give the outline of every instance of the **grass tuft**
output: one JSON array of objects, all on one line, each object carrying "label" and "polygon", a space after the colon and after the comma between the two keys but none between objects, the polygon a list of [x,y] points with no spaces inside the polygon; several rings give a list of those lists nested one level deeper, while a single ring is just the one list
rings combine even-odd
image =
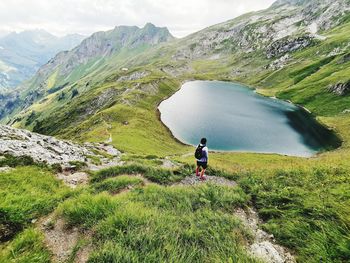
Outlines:
[{"label": "grass tuft", "polygon": [[173,170],[158,168],[136,164],[129,164],[129,165],[113,167],[102,170],[96,173],[92,177],[91,182],[94,183],[99,182],[107,178],[114,177],[120,175],[141,175],[153,182],[161,184],[168,184],[179,181],[186,176],[190,175],[193,173],[190,166],[187,165],[179,169],[173,171]]},{"label": "grass tuft", "polygon": [[47,263],[51,262],[50,255],[49,251],[45,247],[42,234],[37,230],[33,228],[29,228],[22,233],[18,235],[15,239],[8,244],[6,248],[0,251],[0,262],[3,263]]},{"label": "grass tuft", "polygon": [[144,183],[142,178],[131,176],[124,176],[122,175],[115,178],[109,178],[101,182],[94,185],[93,187],[97,193],[101,192],[106,191],[110,193],[111,194],[116,194],[122,190],[127,188],[129,187],[133,187],[141,185]]}]

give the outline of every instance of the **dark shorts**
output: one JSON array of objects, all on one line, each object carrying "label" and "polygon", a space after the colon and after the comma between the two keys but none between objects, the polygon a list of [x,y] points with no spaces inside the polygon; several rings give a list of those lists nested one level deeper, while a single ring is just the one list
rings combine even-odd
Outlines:
[{"label": "dark shorts", "polygon": [[202,167],[204,169],[208,168],[207,167],[207,162],[203,162],[197,161],[197,165],[198,167]]}]

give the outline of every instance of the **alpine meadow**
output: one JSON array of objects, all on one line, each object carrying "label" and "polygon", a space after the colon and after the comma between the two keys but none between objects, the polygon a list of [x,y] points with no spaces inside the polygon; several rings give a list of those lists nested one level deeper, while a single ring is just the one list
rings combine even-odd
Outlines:
[{"label": "alpine meadow", "polygon": [[[42,31],[0,37],[0,263],[89,262],[204,262],[341,263],[350,262],[350,0],[277,0],[267,9],[247,13],[228,21],[211,26],[181,38],[174,37],[167,28],[148,23],[143,26],[116,26],[113,30],[95,32],[87,38],[76,34],[58,38]],[[311,155],[288,154],[297,146],[290,142],[285,154],[270,149],[282,148],[283,141],[273,144],[284,128],[306,148],[316,141],[322,146],[312,148]],[[205,180],[196,176],[195,147],[191,140],[200,142],[202,137],[207,137],[209,154]],[[162,105],[182,92],[190,91],[182,104],[171,106],[175,113],[163,109]],[[224,144],[234,142],[229,150],[219,151],[214,144],[217,138]],[[216,122],[234,123],[236,131],[224,127],[219,134]],[[247,106],[236,93],[226,97],[237,85],[237,92],[247,92]],[[264,147],[258,151],[238,147],[237,142]],[[197,101],[199,106],[191,107],[204,114],[190,114],[187,103]],[[210,95],[205,96],[205,83],[214,85]],[[272,118],[261,120],[259,110],[266,111]],[[190,83],[197,83],[199,92],[191,91]],[[215,92],[223,92],[221,101],[215,101]],[[215,109],[217,120],[205,112]],[[183,122],[183,133],[179,133],[179,121]],[[196,137],[203,133],[204,127],[213,132]],[[175,119],[166,123],[166,114]],[[283,129],[274,130],[278,123]]]}]

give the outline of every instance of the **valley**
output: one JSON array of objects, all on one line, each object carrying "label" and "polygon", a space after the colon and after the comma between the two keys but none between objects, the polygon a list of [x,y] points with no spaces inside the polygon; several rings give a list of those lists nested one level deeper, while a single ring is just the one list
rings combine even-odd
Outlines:
[{"label": "valley", "polygon": [[0,38],[0,90],[1,92],[14,89],[24,81],[32,77],[40,67],[46,63],[53,56],[60,51],[69,50],[81,42],[85,38],[82,35],[76,34],[59,37],[53,35],[43,30],[29,30],[18,33],[13,32],[1,37]]}]

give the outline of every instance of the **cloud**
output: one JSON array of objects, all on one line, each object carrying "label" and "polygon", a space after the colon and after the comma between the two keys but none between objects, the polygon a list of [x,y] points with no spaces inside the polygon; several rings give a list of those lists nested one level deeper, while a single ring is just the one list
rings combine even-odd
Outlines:
[{"label": "cloud", "polygon": [[167,26],[172,33],[177,37],[181,37],[211,25],[231,19],[247,12],[267,8],[275,0],[73,0],[14,0],[8,1],[4,0],[0,0],[0,32],[7,31],[18,31],[41,28],[55,34],[60,35],[71,33],[81,33],[87,35],[97,31],[110,29],[118,25],[134,25],[141,26],[150,21],[158,26]]}]

